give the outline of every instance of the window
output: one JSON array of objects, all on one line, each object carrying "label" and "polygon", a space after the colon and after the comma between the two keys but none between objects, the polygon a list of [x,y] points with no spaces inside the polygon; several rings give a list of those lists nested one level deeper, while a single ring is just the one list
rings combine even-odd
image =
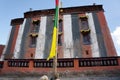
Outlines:
[{"label": "window", "polygon": [[62,35],[58,35],[58,46],[61,46],[62,44],[62,40],[61,39]]},{"label": "window", "polygon": [[89,29],[87,18],[82,18],[81,21],[81,28],[82,30],[86,30]]},{"label": "window", "polygon": [[89,51],[87,49],[86,51],[86,55],[89,55]]},{"label": "window", "polygon": [[35,37],[31,36],[31,40],[30,47],[36,47],[36,44],[37,38],[38,37],[34,36]]},{"label": "window", "polygon": [[81,23],[80,30],[81,28],[80,32],[82,33],[83,39],[83,44],[88,45],[91,43],[90,38],[90,31],[88,23],[88,18],[85,16],[81,17],[80,18],[80,25]]},{"label": "window", "polygon": [[30,54],[31,58],[33,58],[33,53]]},{"label": "window", "polygon": [[91,43],[90,38],[90,34],[86,34],[84,35],[83,36],[83,44],[89,45]]},{"label": "window", "polygon": [[33,20],[32,24],[33,22],[33,25],[39,25],[40,24],[40,20]]},{"label": "window", "polygon": [[41,20],[33,20],[32,24],[33,24],[31,32],[38,32],[39,31],[40,21]]},{"label": "window", "polygon": [[88,29],[88,25],[87,21],[81,21],[82,27],[82,29]]},{"label": "window", "polygon": [[38,32],[39,30],[39,26],[38,25],[34,25],[32,29],[32,32]]},{"label": "window", "polygon": [[59,23],[59,32],[63,32],[62,31],[63,22],[60,18]]}]

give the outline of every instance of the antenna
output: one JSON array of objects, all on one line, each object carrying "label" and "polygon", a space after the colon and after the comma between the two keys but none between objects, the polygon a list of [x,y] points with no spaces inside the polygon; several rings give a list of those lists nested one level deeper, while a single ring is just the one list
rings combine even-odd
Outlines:
[{"label": "antenna", "polygon": [[32,8],[30,8],[29,11],[32,11]]},{"label": "antenna", "polygon": [[93,5],[96,5],[96,3],[93,3]]}]

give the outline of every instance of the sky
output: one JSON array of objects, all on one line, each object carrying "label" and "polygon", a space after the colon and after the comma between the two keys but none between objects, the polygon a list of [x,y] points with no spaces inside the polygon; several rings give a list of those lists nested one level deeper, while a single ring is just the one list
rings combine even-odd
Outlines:
[{"label": "sky", "polygon": [[[20,18],[24,17],[24,12],[26,12],[30,10],[31,7],[33,11],[34,10],[48,9],[55,8],[55,0],[0,0],[0,44],[1,44],[5,45],[7,42],[8,38],[11,28],[10,24],[11,20],[11,19]],[[120,0],[59,0],[62,2],[62,6],[64,7],[81,6],[88,5],[92,5],[94,3],[99,4],[97,5],[102,4],[105,11],[104,13],[106,17],[107,22],[112,36],[115,46],[116,49],[119,56],[120,56],[120,8],[119,10],[120,6]]]}]

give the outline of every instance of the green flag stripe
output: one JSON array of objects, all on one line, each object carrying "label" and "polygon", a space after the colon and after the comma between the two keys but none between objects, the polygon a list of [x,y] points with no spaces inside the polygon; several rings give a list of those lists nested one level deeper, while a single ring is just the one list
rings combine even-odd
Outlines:
[{"label": "green flag stripe", "polygon": [[55,20],[54,24],[54,28],[55,26],[57,29],[58,23],[58,18],[59,8],[60,7],[56,6],[56,10],[54,20]]}]

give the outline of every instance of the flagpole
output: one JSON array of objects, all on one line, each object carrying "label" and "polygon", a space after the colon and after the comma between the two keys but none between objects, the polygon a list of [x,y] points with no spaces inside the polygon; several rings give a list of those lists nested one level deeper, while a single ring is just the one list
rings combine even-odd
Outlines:
[{"label": "flagpole", "polygon": [[53,78],[55,78],[53,79],[58,78],[57,67],[57,54],[58,40],[58,33],[59,19],[59,0],[55,0],[56,7],[55,12],[55,14],[54,21],[55,19],[54,23],[53,34],[51,46],[50,53],[47,59],[48,60],[53,58],[53,71],[54,75]]},{"label": "flagpole", "polygon": [[55,55],[54,60],[54,67],[53,65],[54,73],[54,78],[57,79],[58,78],[57,67],[57,55]]},{"label": "flagpole", "polygon": [[55,79],[59,78],[59,76],[57,70],[57,63],[58,59],[57,61],[58,57],[57,55],[58,45],[58,38],[59,26],[59,0],[55,0],[56,2],[56,7],[58,7],[58,11],[57,16],[58,14],[57,26],[58,30],[57,28],[57,35],[56,39],[57,37],[56,46],[56,53],[54,59],[53,63],[54,62],[53,70],[54,68],[54,78],[57,78]]}]

